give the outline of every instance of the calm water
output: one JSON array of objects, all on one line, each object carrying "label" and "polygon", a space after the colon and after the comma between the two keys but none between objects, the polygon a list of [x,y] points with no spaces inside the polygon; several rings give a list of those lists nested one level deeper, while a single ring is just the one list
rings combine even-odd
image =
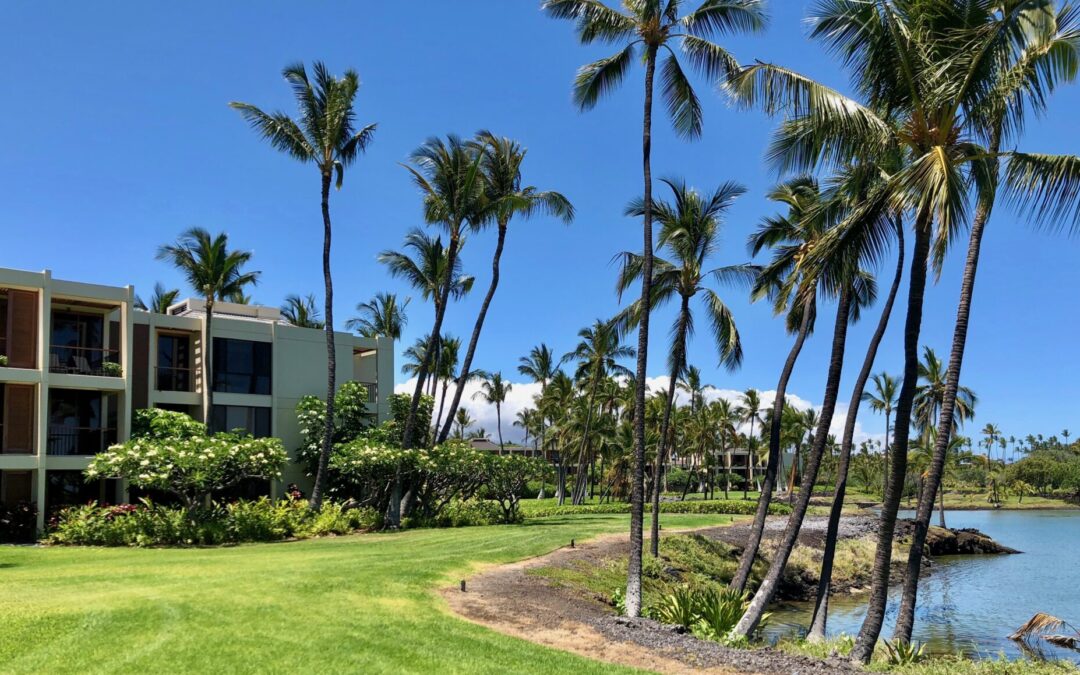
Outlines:
[{"label": "calm water", "polygon": [[[949,527],[975,527],[1005,545],[1025,552],[1017,555],[939,557],[936,568],[921,580],[914,640],[927,645],[927,650],[935,653],[962,651],[973,656],[993,656],[1003,652],[1011,658],[1023,656],[1020,646],[1005,637],[1040,610],[1080,626],[1080,511],[963,511],[946,513]],[[856,635],[863,621],[865,596],[835,596],[830,600],[829,635]],[[767,635],[774,639],[782,635],[805,633],[811,618],[813,603],[786,603],[776,607]],[[899,588],[892,589],[882,637],[890,637],[899,605]],[[1080,661],[1080,651],[1058,648],[1039,641],[1046,657]],[[901,516],[914,517],[909,511]]]}]

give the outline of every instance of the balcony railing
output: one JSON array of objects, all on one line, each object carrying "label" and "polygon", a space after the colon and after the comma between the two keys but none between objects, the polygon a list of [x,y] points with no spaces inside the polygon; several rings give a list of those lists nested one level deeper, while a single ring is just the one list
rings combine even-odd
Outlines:
[{"label": "balcony railing", "polygon": [[60,456],[67,455],[93,455],[104,451],[110,446],[116,443],[117,433],[116,428],[84,427],[74,427],[63,425],[48,425],[47,454]]},{"label": "balcony railing", "polygon": [[160,391],[183,392],[191,392],[195,391],[194,385],[195,381],[194,372],[194,368],[183,368],[158,366],[156,369],[156,390]]},{"label": "balcony railing", "polygon": [[105,348],[68,346],[50,346],[49,370],[53,373],[89,375],[121,377],[122,373],[119,364],[119,350]]},{"label": "balcony railing", "polygon": [[371,382],[359,382],[365,387],[367,394],[367,398],[366,403],[373,404],[377,403],[377,383]]}]

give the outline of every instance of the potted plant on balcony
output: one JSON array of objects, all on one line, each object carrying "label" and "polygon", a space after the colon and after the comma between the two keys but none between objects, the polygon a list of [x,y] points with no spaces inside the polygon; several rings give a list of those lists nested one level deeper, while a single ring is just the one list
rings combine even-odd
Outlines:
[{"label": "potted plant on balcony", "polygon": [[120,364],[109,361],[104,361],[102,364],[102,371],[103,375],[111,377],[122,377],[122,369]]},{"label": "potted plant on balcony", "polygon": [[7,367],[8,365],[8,357],[5,355],[0,355],[0,367]]}]

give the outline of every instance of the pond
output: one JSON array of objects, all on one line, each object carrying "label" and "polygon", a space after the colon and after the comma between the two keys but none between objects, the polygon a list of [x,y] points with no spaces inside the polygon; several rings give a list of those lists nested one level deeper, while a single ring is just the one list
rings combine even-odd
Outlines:
[{"label": "pond", "polygon": [[[947,524],[954,528],[977,528],[1001,543],[1024,552],[1017,555],[985,556],[955,556],[938,558],[932,571],[921,579],[913,640],[926,645],[928,653],[963,652],[974,657],[996,656],[1002,653],[1013,659],[1024,655],[1021,646],[1006,637],[1038,611],[1052,614],[1080,627],[1080,510],[1048,511],[947,511]],[[842,595],[830,599],[829,636],[858,633],[865,611],[866,596]],[[785,635],[804,634],[810,622],[814,603],[778,603],[765,636],[773,640]],[[1045,657],[1080,661],[1080,651],[1054,647],[1042,641],[1037,641]],[[890,637],[899,605],[899,588],[892,588],[882,637]],[[901,517],[913,517],[913,512],[902,512]]]}]

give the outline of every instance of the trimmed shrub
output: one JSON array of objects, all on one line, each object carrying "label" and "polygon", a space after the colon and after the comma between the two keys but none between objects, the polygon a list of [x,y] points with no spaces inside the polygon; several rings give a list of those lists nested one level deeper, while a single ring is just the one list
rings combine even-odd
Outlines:
[{"label": "trimmed shrub", "polygon": [[[754,515],[756,508],[756,501],[730,500],[697,500],[677,502],[660,502],[661,513]],[[618,514],[630,512],[630,504],[626,501],[601,504],[592,504],[576,506],[555,506],[530,510],[527,514],[527,518],[536,518],[584,514]],[[769,505],[769,515],[788,515],[792,509],[788,504],[774,502]]]}]

